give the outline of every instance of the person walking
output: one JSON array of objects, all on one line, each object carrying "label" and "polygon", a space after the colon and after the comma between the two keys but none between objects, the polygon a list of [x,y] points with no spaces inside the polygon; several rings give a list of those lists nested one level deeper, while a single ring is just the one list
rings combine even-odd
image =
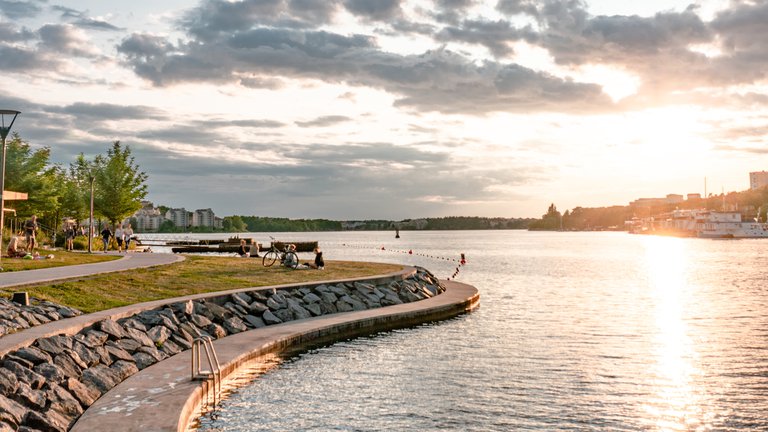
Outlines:
[{"label": "person walking", "polygon": [[115,231],[114,236],[116,240],[117,244],[117,248],[118,254],[122,252],[123,243],[124,239],[124,232],[121,224],[118,224]]},{"label": "person walking", "polygon": [[124,230],[124,236],[125,248],[126,254],[129,250],[129,247],[132,237],[134,233],[132,227],[130,223],[128,223],[126,228]]},{"label": "person walking", "polygon": [[65,243],[67,251],[73,251],[74,247],[73,248],[74,239],[76,235],[76,231],[75,227],[73,223],[69,222],[65,229]]},{"label": "person walking", "polygon": [[107,253],[110,239],[113,235],[112,231],[110,230],[109,225],[105,225],[104,229],[101,231],[101,235],[104,245],[104,253]]},{"label": "person walking", "polygon": [[32,215],[24,224],[24,231],[26,243],[26,249],[29,253],[33,252],[36,246],[36,234],[38,226],[36,215]]}]

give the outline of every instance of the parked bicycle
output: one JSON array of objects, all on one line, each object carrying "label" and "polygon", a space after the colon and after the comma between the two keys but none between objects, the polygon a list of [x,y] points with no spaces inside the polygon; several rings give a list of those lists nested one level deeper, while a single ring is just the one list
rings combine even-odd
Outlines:
[{"label": "parked bicycle", "polygon": [[271,237],[272,241],[270,250],[265,253],[262,262],[265,267],[269,267],[279,260],[280,264],[293,269],[297,268],[299,264],[299,260],[297,255],[294,251],[290,250],[289,245],[285,245],[284,251],[280,251],[275,245],[275,239]]}]

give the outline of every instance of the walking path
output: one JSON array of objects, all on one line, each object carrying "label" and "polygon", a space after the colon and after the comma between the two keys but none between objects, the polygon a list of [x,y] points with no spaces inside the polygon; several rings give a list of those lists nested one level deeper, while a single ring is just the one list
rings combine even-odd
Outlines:
[{"label": "walking path", "polygon": [[4,288],[82,277],[97,274],[108,273],[140,268],[152,267],[174,263],[186,259],[182,256],[175,254],[153,253],[130,253],[124,255],[122,259],[98,263],[56,267],[34,270],[0,273],[0,288]]}]

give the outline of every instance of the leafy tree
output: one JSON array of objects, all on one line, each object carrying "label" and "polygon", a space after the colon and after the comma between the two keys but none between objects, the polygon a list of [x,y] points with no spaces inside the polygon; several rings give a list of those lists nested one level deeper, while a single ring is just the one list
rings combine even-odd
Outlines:
[{"label": "leafy tree", "polygon": [[247,227],[241,216],[234,215],[236,216],[229,216],[225,217],[223,221],[223,225],[224,231],[231,232],[242,232],[247,231]]},{"label": "leafy tree", "polygon": [[112,225],[120,222],[141,208],[141,200],[147,196],[147,188],[146,184],[147,174],[139,170],[128,146],[122,147],[119,141],[115,141],[105,157],[99,154],[94,160],[96,193],[94,200],[95,211],[107,219]]},{"label": "leafy tree", "polygon": [[48,225],[55,225],[55,216],[59,207],[58,189],[55,185],[58,179],[56,167],[49,166],[50,148],[44,147],[33,151],[28,143],[22,140],[18,133],[14,133],[11,140],[7,142],[6,155],[5,190],[28,193],[28,201],[13,201],[13,206],[17,211],[18,217],[26,217],[36,214],[40,220],[44,220]]}]

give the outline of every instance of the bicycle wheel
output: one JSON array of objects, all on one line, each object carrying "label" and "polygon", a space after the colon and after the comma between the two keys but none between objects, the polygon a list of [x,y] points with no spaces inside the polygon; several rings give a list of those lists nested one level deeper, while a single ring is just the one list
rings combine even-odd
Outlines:
[{"label": "bicycle wheel", "polygon": [[268,251],[270,252],[266,252],[262,260],[263,266],[268,267],[272,266],[278,259],[278,255],[277,253],[273,251]]},{"label": "bicycle wheel", "polygon": [[299,263],[297,254],[293,252],[288,252],[285,255],[284,262],[288,268],[296,269]]}]

